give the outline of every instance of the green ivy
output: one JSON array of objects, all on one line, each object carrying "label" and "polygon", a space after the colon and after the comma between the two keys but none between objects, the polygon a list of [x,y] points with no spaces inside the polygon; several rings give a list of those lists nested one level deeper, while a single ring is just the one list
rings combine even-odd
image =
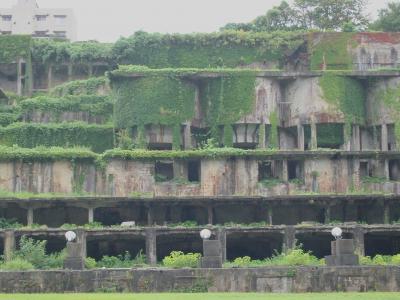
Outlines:
[{"label": "green ivy", "polygon": [[0,63],[11,63],[15,62],[21,58],[25,60],[30,62],[30,51],[32,43],[31,36],[25,35],[0,35]]},{"label": "green ivy", "polygon": [[108,81],[106,77],[93,77],[95,78],[90,78],[86,80],[79,80],[67,82],[61,85],[57,86],[50,91],[50,95],[60,97],[68,95],[97,95],[99,90],[99,89],[103,88],[104,90],[108,90]]},{"label": "green ivy", "polygon": [[211,33],[177,34],[170,34],[148,33],[140,31],[127,38],[120,38],[114,45],[112,50],[114,58],[121,64],[127,64],[144,65],[155,68],[176,67],[192,67],[201,68],[226,66],[227,67],[233,67],[250,64],[256,61],[261,62],[268,61],[277,63],[278,65],[282,63],[287,54],[291,53],[304,43],[304,38],[302,33],[285,32],[275,32],[273,33],[261,32],[256,33],[252,32],[230,31]]},{"label": "green ivy", "polygon": [[356,33],[351,33],[342,32],[338,33],[308,33],[308,51],[310,58],[310,70],[321,70],[325,64],[327,70],[351,70],[353,61],[348,47],[354,47],[356,44],[354,37]]},{"label": "green ivy", "polygon": [[107,96],[84,95],[80,96],[67,96],[62,98],[58,97],[54,97],[42,96],[21,101],[19,105],[21,109],[22,113],[30,113],[34,111],[40,111],[50,113],[52,116],[52,121],[57,121],[61,113],[66,112],[89,112],[91,116],[102,116],[106,119],[112,116],[113,106],[113,102],[111,98]]},{"label": "green ivy", "polygon": [[359,81],[353,78],[346,77],[334,72],[325,72],[319,80],[319,84],[322,90],[324,98],[336,109],[340,111],[344,114],[345,124],[345,134],[346,132],[345,140],[347,141],[351,134],[351,124],[359,124],[361,125],[365,124],[365,118],[366,114],[365,109],[365,100],[366,98],[365,89]]},{"label": "green ivy", "polygon": [[[395,131],[396,141],[400,141],[400,87],[395,87],[393,88],[388,88],[381,90],[378,96],[378,101],[375,105],[385,105],[388,109],[395,124]],[[374,111],[378,112],[380,107],[376,107],[375,106]],[[376,115],[374,119],[377,119]],[[379,120],[374,120],[375,122]]]},{"label": "green ivy", "polygon": [[0,128],[0,144],[7,146],[17,145],[22,147],[31,148],[42,145],[47,147],[56,146],[70,147],[73,146],[82,146],[89,147],[96,152],[102,152],[113,147],[113,127],[108,125],[102,125],[88,124],[80,122],[72,122],[74,123],[48,124],[24,123],[15,123],[6,127]]}]

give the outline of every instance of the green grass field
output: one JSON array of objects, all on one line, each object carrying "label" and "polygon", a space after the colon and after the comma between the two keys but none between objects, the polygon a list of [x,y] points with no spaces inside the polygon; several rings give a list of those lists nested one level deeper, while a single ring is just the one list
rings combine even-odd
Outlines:
[{"label": "green grass field", "polygon": [[102,294],[99,293],[95,294],[0,294],[0,299],[3,300],[104,300],[177,300],[260,300],[316,300],[318,299],[327,300],[385,300],[400,299],[400,293],[327,293],[321,294],[317,293],[311,294],[277,294],[233,293],[218,293],[196,294],[173,293],[155,294]]}]

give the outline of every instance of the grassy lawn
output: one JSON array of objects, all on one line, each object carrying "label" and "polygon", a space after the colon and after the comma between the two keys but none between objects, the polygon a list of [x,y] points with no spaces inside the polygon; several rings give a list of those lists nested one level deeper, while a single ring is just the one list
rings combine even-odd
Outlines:
[{"label": "grassy lawn", "polygon": [[175,293],[153,294],[101,294],[98,293],[94,294],[12,294],[0,294],[0,300],[71,300],[69,299],[77,300],[149,300],[218,300],[223,299],[230,300],[270,300],[268,299],[277,300],[315,300],[319,299],[326,300],[385,300],[400,299],[400,293],[334,293],[320,294],[316,293],[312,294],[265,294],[245,293],[241,294],[237,293],[225,293],[191,294]]}]

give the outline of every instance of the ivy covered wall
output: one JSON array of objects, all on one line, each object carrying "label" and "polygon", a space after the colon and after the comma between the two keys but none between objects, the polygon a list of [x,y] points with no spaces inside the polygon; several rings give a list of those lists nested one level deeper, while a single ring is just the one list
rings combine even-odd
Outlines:
[{"label": "ivy covered wall", "polygon": [[105,150],[113,148],[113,127],[108,125],[94,125],[78,122],[73,123],[49,124],[27,123],[14,123],[6,127],[0,127],[0,145],[9,146],[17,145],[26,148],[32,148],[38,146],[45,146],[49,147],[54,146],[66,147],[79,146],[84,146],[90,148],[96,152],[104,152]]},{"label": "ivy covered wall", "polygon": [[121,38],[114,45],[112,50],[114,58],[121,64],[127,64],[144,65],[154,68],[164,68],[168,67],[183,68],[198,68],[219,67],[223,66],[228,67],[234,67],[242,65],[247,65],[256,62],[273,62],[277,65],[282,65],[286,55],[290,54],[302,44],[304,43],[304,37],[302,32],[276,32],[272,33],[262,32],[256,32],[225,31],[214,33],[176,34],[165,34],[138,32],[127,38]]}]

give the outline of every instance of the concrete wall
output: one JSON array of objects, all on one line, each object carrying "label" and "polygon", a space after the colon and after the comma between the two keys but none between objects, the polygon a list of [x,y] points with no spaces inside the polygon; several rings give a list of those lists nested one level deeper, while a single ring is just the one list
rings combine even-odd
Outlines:
[{"label": "concrete wall", "polygon": [[396,292],[400,291],[400,268],[392,266],[364,267],[274,267],[254,269],[247,268],[236,269],[122,269],[79,271],[38,271],[16,272],[0,272],[0,293],[34,293],[67,292],[99,292],[104,290],[119,292],[175,292],[179,291],[226,292],[299,292],[358,292],[375,291]]}]

